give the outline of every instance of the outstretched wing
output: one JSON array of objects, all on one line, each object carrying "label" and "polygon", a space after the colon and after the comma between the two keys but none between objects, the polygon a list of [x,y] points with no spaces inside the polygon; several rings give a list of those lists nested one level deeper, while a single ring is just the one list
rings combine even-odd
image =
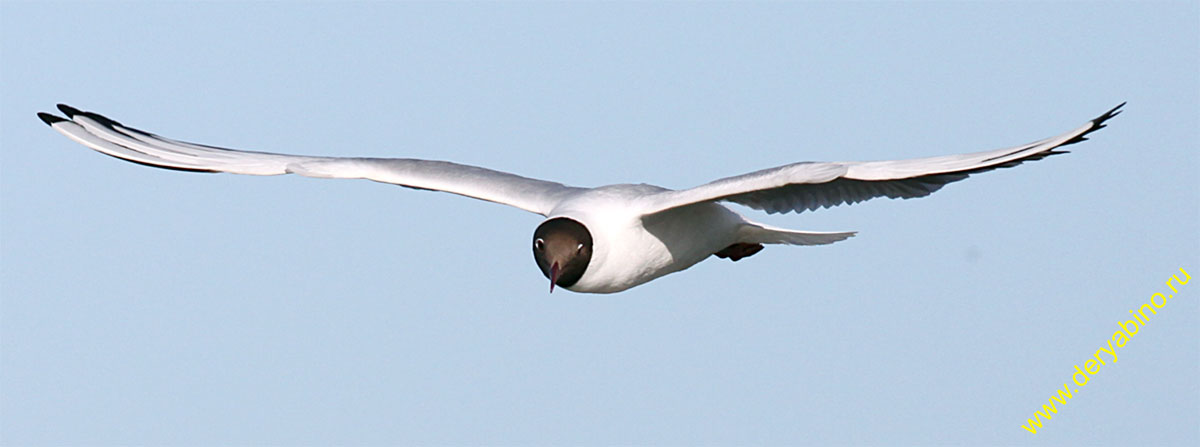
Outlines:
[{"label": "outstretched wing", "polygon": [[82,111],[61,104],[57,107],[68,117],[64,118],[41,112],[38,116],[54,129],[75,141],[102,153],[135,163],[166,169],[197,172],[220,172],[255,175],[276,175],[292,173],[312,177],[366,179],[418,189],[442,191],[511,206],[546,216],[563,197],[581,189],[482,168],[442,161],[411,159],[316,157],[236,150],[177,141],[126,126],[98,114]]},{"label": "outstretched wing", "polygon": [[1078,128],[1058,136],[1011,148],[990,151],[906,160],[864,162],[802,162],[763,170],[718,180],[686,190],[666,191],[646,197],[643,206],[645,215],[695,203],[710,201],[728,201],[772,213],[800,212],[844,204],[852,204],[878,197],[907,199],[927,196],[949,183],[965,179],[969,175],[1012,166],[1066,152],[1056,148],[1086,140],[1086,135],[1104,127],[1104,122],[1120,113],[1122,104]]}]

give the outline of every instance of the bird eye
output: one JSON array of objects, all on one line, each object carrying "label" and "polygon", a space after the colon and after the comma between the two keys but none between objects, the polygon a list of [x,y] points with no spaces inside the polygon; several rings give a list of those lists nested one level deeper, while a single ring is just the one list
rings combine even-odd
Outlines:
[{"label": "bird eye", "polygon": [[578,253],[582,252],[584,248],[584,244],[582,243],[581,243],[577,245],[577,253]]},{"label": "bird eye", "polygon": [[539,251],[542,251],[544,248],[544,243],[543,239],[539,238],[536,238],[534,242],[534,248]]}]

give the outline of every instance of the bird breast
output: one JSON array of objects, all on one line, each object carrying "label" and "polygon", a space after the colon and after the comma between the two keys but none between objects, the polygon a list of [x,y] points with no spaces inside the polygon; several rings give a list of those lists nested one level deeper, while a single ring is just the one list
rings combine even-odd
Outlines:
[{"label": "bird breast", "polygon": [[745,221],[739,215],[721,205],[709,202],[696,204],[669,210],[644,217],[627,195],[645,193],[645,187],[664,189],[647,185],[617,185],[628,188],[595,188],[596,194],[587,194],[565,201],[548,218],[567,217],[582,223],[593,236],[593,253],[590,263],[580,280],[569,288],[571,291],[593,293],[614,293],[639,285],[664,275],[688,268],[736,241],[738,227]]}]

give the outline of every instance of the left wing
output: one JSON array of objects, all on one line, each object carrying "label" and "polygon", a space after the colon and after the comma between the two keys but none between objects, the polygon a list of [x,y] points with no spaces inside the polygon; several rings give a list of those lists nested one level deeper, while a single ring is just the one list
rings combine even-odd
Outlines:
[{"label": "left wing", "polygon": [[366,179],[418,189],[442,191],[511,206],[546,216],[563,198],[582,190],[553,182],[528,178],[509,173],[443,161],[395,158],[357,158],[304,156],[229,149],[178,141],[126,126],[98,114],[82,111],[60,104],[59,108],[68,118],[63,118],[47,113],[37,114],[45,123],[71,139],[99,152],[134,163],[166,169],[196,172],[220,172],[254,175],[278,175],[292,173],[308,177]]},{"label": "left wing", "polygon": [[903,160],[864,162],[802,162],[726,178],[685,190],[668,190],[643,198],[643,216],[674,208],[707,201],[728,201],[772,213],[800,212],[844,204],[852,204],[878,197],[907,199],[927,196],[949,183],[965,179],[969,175],[1012,166],[1066,152],[1056,148],[1086,140],[1086,135],[1105,127],[1105,122],[1120,113],[1123,103],[1079,128],[1060,135],[1012,148],[972,153]]}]

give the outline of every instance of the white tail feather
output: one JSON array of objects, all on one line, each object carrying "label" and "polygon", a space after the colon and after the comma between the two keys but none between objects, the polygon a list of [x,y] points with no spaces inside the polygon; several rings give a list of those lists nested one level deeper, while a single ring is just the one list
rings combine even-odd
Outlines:
[{"label": "white tail feather", "polygon": [[757,223],[747,222],[739,231],[740,241],[747,243],[770,244],[805,245],[825,245],[844,240],[856,235],[856,232],[811,232],[791,230],[772,227]]}]

